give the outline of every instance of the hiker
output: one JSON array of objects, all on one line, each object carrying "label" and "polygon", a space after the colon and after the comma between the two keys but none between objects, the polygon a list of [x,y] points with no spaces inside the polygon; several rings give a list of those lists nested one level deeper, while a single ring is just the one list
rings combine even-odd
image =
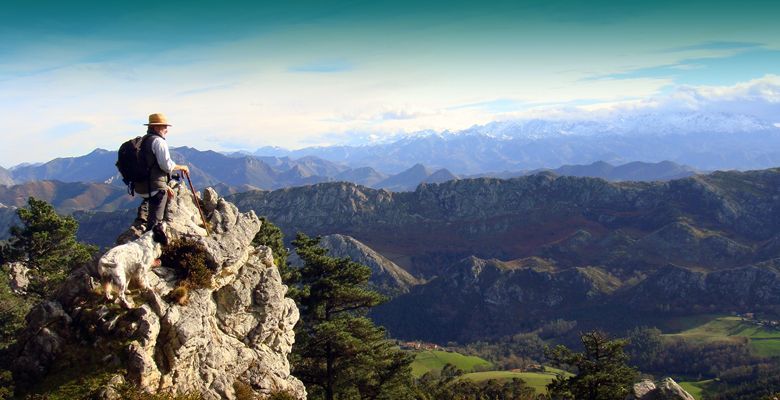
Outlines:
[{"label": "hiker", "polygon": [[149,172],[148,180],[134,183],[134,191],[144,199],[139,208],[136,222],[146,221],[146,231],[150,230],[157,224],[164,220],[169,199],[173,198],[174,192],[169,183],[172,173],[178,170],[188,174],[189,170],[188,166],[175,164],[172,160],[166,140],[169,124],[164,114],[160,113],[155,113],[148,116],[147,133],[143,138],[140,151],[140,159],[145,162]]}]

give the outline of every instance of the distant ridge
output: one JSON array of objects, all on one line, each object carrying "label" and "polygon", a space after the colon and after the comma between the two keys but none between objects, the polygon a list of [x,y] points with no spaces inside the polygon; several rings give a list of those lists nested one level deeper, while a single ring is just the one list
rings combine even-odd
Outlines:
[{"label": "distant ridge", "polygon": [[42,164],[38,164],[18,166],[11,171],[13,178],[16,183],[45,180],[58,180],[64,182],[105,182],[118,174],[115,165],[117,159],[116,152],[100,149],[96,149],[86,155],[78,157],[58,158]]},{"label": "distant ridge", "polygon": [[[780,169],[742,172],[718,172],[665,182],[640,183],[632,182],[611,183],[601,179],[562,176],[546,173],[504,180],[489,178],[468,179],[421,185],[413,192],[393,192],[372,189],[347,183],[328,183],[268,192],[247,192],[232,196],[239,208],[265,215],[286,232],[302,231],[314,235],[338,233],[354,237],[394,261],[398,259],[414,276],[433,276],[442,261],[474,255],[481,258],[513,259],[535,255],[552,256],[571,265],[609,260],[631,268],[650,263],[674,263],[685,266],[707,265],[720,268],[755,261],[758,254],[753,249],[779,234],[780,218],[775,212],[773,196],[780,190]],[[615,251],[609,257],[603,251]]]},{"label": "distant ridge", "polygon": [[321,237],[320,245],[329,250],[329,255],[336,257],[347,257],[356,262],[369,266],[372,270],[370,283],[381,293],[391,298],[407,292],[414,286],[423,282],[414,277],[401,267],[352,237],[344,235],[335,234]]},{"label": "distant ridge", "polygon": [[589,177],[593,177],[602,178],[611,181],[664,181],[682,178],[694,175],[698,172],[693,168],[675,163],[670,161],[663,161],[658,163],[636,162],[632,162],[616,166],[602,161],[598,161],[589,165],[568,165],[550,170],[558,175],[566,176]]},{"label": "distant ridge", "polygon": [[101,183],[90,183],[74,182],[66,183],[58,181],[35,181],[0,188],[0,202],[7,206],[22,207],[26,206],[28,197],[34,197],[52,204],[61,213],[71,213],[78,210],[110,211],[130,207],[141,201],[129,196],[123,187]]},{"label": "distant ridge", "polygon": [[259,149],[254,154],[283,155],[292,157],[315,156],[352,167],[369,167],[391,174],[400,172],[415,164],[421,163],[436,168],[445,168],[457,175],[473,175],[493,171],[513,171],[537,169],[541,166],[578,165],[589,164],[600,160],[617,164],[638,160],[651,163],[667,160],[702,170],[771,168],[780,164],[780,129],[771,122],[748,115],[729,113],[680,112],[667,114],[657,113],[624,113],[605,119],[542,119],[495,122],[455,132],[432,133],[426,132],[385,143],[356,146],[311,147],[292,151],[282,151],[278,149]]},{"label": "distant ridge", "polygon": [[334,177],[334,180],[351,182],[365,186],[374,187],[380,182],[388,178],[388,175],[382,173],[370,167],[363,167],[361,168],[352,169],[340,173]]},{"label": "distant ridge", "polygon": [[[346,181],[374,188],[382,188],[393,191],[412,191],[421,183],[438,183],[461,178],[485,176],[508,178],[535,173],[542,170],[528,170],[480,173],[475,175],[458,175],[445,168],[437,169],[418,163],[396,174],[389,175],[368,166],[353,168],[312,156],[306,156],[296,159],[286,157],[254,156],[237,153],[227,155],[210,150],[202,151],[187,146],[171,149],[172,158],[178,163],[190,166],[193,183],[199,187],[213,186],[223,195],[239,192],[241,188],[256,188],[266,190],[336,181]],[[120,177],[116,171],[116,152],[97,149],[87,155],[76,157],[55,159],[43,164],[20,165],[9,171],[0,170],[0,180],[5,180],[9,184],[48,180],[55,180],[63,182],[82,182],[107,183],[117,186],[122,186]],[[656,163],[636,162],[615,166],[606,162],[601,161],[586,165],[567,165],[550,171],[560,175],[597,177],[614,181],[635,180],[646,181],[675,179],[697,173],[694,168],[667,161]]]},{"label": "distant ridge", "polygon": [[616,165],[602,161],[598,161],[587,165],[566,165],[553,169],[538,169],[526,171],[514,171],[492,172],[460,177],[465,178],[494,177],[505,179],[530,175],[542,172],[550,172],[559,176],[592,177],[616,182],[623,181],[665,181],[687,177],[700,173],[705,173],[688,166],[682,165],[669,161],[664,161],[657,163],[635,162]]},{"label": "distant ridge", "polygon": [[9,186],[14,184],[14,183],[11,172],[1,167],[0,168],[0,185],[5,185]]},{"label": "distant ridge", "polygon": [[[350,169],[331,162],[313,157],[305,157],[299,160],[284,158],[241,156],[231,157],[211,150],[203,151],[187,147],[171,148],[171,155],[175,162],[190,166],[193,183],[199,187],[210,186],[221,184],[238,187],[245,185],[265,189],[272,189],[330,181],[329,173],[333,175]],[[42,164],[18,166],[9,171],[15,183],[46,180],[56,180],[64,182],[83,182],[108,183],[118,186],[123,186],[115,165],[117,155],[115,151],[98,149],[81,157],[59,158]]]},{"label": "distant ridge", "polygon": [[397,174],[391,176],[375,185],[376,187],[386,189],[392,191],[408,191],[413,190],[420,183],[427,179],[432,173],[428,168],[421,164],[416,164],[408,169]]}]

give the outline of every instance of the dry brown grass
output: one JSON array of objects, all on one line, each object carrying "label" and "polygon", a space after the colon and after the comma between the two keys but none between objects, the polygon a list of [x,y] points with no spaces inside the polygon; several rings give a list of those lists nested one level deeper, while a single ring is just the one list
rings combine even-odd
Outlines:
[{"label": "dry brown grass", "polygon": [[177,287],[167,296],[167,300],[180,305],[184,305],[188,304],[190,291],[194,289],[211,287],[216,267],[209,258],[205,248],[201,243],[191,239],[181,239],[173,242],[165,248],[161,257],[162,265],[175,270],[182,276],[182,279]]}]

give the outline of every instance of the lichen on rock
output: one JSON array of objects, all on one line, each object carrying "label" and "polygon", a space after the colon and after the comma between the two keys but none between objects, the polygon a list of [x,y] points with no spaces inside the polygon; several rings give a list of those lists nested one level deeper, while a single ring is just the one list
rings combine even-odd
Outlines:
[{"label": "lichen on rock", "polygon": [[14,364],[14,373],[21,386],[33,387],[64,368],[80,363],[94,369],[123,373],[125,381],[150,392],[199,393],[206,399],[235,399],[235,387],[249,388],[256,394],[265,395],[283,390],[300,399],[306,399],[306,391],[301,381],[291,375],[287,358],[294,342],[293,328],[300,316],[293,300],[285,297],[288,288],[283,285],[269,248],[252,246],[251,242],[261,225],[260,219],[252,212],[240,213],[234,205],[220,198],[210,188],[204,193],[206,218],[212,233],[207,236],[191,192],[180,185],[169,207],[169,235],[173,240],[184,239],[198,241],[215,267],[211,287],[191,289],[187,304],[169,303],[165,297],[178,286],[180,273],[164,265],[146,274],[153,291],[144,293],[134,293],[136,308],[128,310],[106,302],[98,291],[99,279],[95,265],[88,265],[72,273],[59,293],[31,311]]}]

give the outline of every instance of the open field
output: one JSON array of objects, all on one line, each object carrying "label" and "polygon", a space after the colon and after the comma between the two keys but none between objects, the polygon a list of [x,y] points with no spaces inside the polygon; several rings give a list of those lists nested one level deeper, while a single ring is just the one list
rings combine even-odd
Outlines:
[{"label": "open field", "polygon": [[472,372],[476,366],[484,369],[488,369],[492,367],[491,363],[481,358],[473,356],[467,356],[457,353],[438,350],[431,351],[425,351],[417,352],[414,362],[412,364],[412,372],[415,377],[421,376],[427,372],[439,371],[448,363],[452,364],[466,372]]},{"label": "open field", "polygon": [[501,380],[510,380],[514,378],[519,378],[523,380],[538,393],[546,393],[546,387],[558,373],[569,374],[564,371],[546,366],[544,372],[489,371],[473,372],[475,367],[483,369],[492,367],[491,363],[481,358],[472,356],[466,356],[458,353],[435,350],[417,352],[412,367],[413,375],[417,378],[430,371],[440,371],[446,363],[450,363],[467,372],[459,378],[480,382],[492,379]]},{"label": "open field", "polygon": [[727,315],[719,314],[697,314],[688,316],[668,318],[668,319],[658,321],[654,325],[659,327],[662,331],[670,333],[679,333],[696,328],[718,318],[724,317]]},{"label": "open field", "polygon": [[664,335],[667,337],[675,338],[682,338],[686,340],[702,341],[749,340],[751,347],[757,355],[766,356],[780,356],[780,330],[758,326],[751,322],[743,321],[740,317],[730,316],[713,316],[707,321],[697,317],[696,320],[699,324],[677,333]]},{"label": "open field", "polygon": [[538,393],[547,393],[546,387],[555,377],[557,373],[569,374],[565,372],[554,368],[545,367],[545,372],[525,372],[503,371],[489,371],[464,374],[460,379],[468,379],[477,382],[485,381],[490,379],[505,380],[510,380],[514,378],[519,378],[525,381],[527,385],[531,387]]},{"label": "open field", "polygon": [[681,387],[698,400],[702,399],[702,394],[708,385],[714,381],[712,380],[705,380],[701,381],[688,381],[678,382]]}]

